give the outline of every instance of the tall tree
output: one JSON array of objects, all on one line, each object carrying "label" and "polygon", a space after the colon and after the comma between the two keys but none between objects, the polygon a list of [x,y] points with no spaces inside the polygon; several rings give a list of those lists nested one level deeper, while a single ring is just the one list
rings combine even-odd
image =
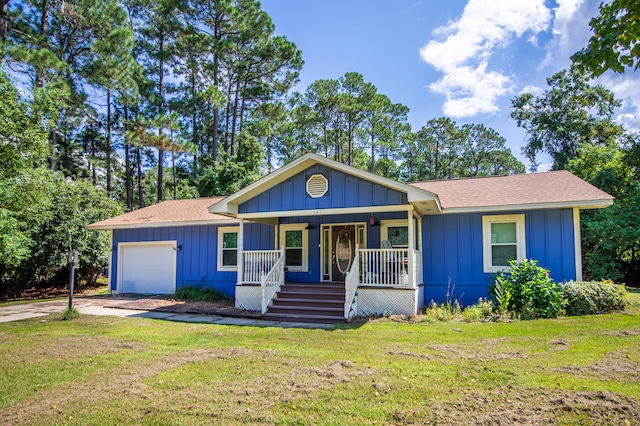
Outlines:
[{"label": "tall tree", "polygon": [[609,69],[622,74],[627,67],[637,70],[640,65],[640,3],[636,0],[612,0],[612,1],[600,4],[599,15],[590,21],[590,26],[594,34],[590,39],[587,46],[572,56],[574,63],[583,70],[597,77]]},{"label": "tall tree", "polygon": [[578,148],[584,144],[602,144],[611,138],[620,137],[623,128],[612,121],[614,110],[621,104],[615,98],[612,92],[600,85],[592,85],[588,84],[583,73],[574,68],[570,70],[562,71],[547,79],[549,89],[539,96],[528,93],[523,94],[513,99],[511,117],[515,119],[519,127],[524,128],[527,134],[527,142],[522,152],[531,160],[535,160],[537,153],[545,152],[553,158],[554,169],[566,169],[569,160],[575,156]]},{"label": "tall tree", "polygon": [[[183,1],[162,0],[158,1],[144,0],[143,7],[140,9],[138,19],[141,25],[139,29],[142,45],[145,53],[147,74],[156,77],[155,84],[155,90],[149,94],[155,121],[158,125],[157,130],[159,137],[156,141],[163,141],[165,129],[161,124],[165,122],[164,117],[167,113],[166,82],[167,71],[166,67],[173,64],[177,61],[177,53],[175,49],[178,35],[184,28],[180,11],[186,6]],[[158,155],[157,194],[157,202],[163,201],[163,178],[165,145],[161,143],[156,147]]]}]

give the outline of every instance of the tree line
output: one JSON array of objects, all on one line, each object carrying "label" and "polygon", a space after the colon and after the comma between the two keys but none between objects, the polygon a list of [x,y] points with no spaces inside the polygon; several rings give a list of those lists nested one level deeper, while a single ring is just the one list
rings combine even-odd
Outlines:
[{"label": "tree line", "polygon": [[[409,181],[523,173],[526,167],[512,155],[503,136],[481,124],[460,125],[445,117],[431,119],[415,132],[408,123],[408,107],[392,101],[359,73],[349,72],[340,78],[316,80],[301,93],[291,91],[303,66],[302,52],[286,37],[275,35],[273,22],[256,0],[24,0],[11,2],[0,0],[0,196],[0,275],[4,284],[48,282],[65,271],[65,252],[72,246],[84,253],[80,277],[90,280],[106,262],[108,249],[104,236],[84,230],[87,223],[167,199],[230,194],[309,151],[399,181]],[[588,83],[591,71],[581,68],[561,73],[549,79],[550,89],[542,96],[522,95],[514,99],[512,116],[530,135],[523,152],[535,164],[536,154],[545,150],[554,158],[554,168],[567,168],[615,195],[619,215],[626,216],[636,175],[633,156],[636,138],[614,122],[612,115],[619,102],[606,89]],[[627,240],[626,248],[607,246],[606,261],[588,261],[594,276],[625,277],[631,264],[637,264],[637,240]],[[588,174],[585,160],[605,148],[625,168],[626,189],[609,187],[603,177]],[[584,229],[587,256],[605,253],[598,229],[587,220]]]}]

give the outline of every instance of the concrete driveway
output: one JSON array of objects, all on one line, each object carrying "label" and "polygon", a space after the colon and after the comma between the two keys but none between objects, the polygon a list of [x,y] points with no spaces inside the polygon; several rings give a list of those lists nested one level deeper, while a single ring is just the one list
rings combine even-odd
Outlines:
[{"label": "concrete driveway", "polygon": [[[195,323],[205,323],[225,325],[252,326],[266,327],[273,326],[287,328],[332,328],[333,325],[268,321],[258,319],[236,318],[224,317],[216,315],[180,313],[153,311],[132,310],[105,306],[113,304],[114,300],[110,298],[89,298],[77,297],[73,303],[74,308],[83,314],[89,315],[146,318]],[[0,323],[40,317],[63,312],[68,306],[68,300],[38,302],[16,305],[11,305],[0,307]]]}]

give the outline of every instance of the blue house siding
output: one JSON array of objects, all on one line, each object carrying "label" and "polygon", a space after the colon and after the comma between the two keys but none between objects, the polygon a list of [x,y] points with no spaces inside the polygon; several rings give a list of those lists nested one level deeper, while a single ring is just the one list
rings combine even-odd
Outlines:
[{"label": "blue house siding", "polygon": [[[177,245],[183,248],[177,252],[176,265],[176,286],[193,285],[200,287],[210,286],[217,289],[234,298],[237,275],[236,271],[218,271],[217,265],[218,253],[218,225],[201,225],[199,226],[188,226],[157,228],[113,229],[113,246],[117,247],[118,243],[125,242],[177,241]],[[255,223],[245,223],[245,231],[244,242],[245,250],[274,249],[274,232],[272,226]],[[112,253],[111,289],[115,292],[118,266],[118,253],[115,249]],[[219,225],[223,227],[236,225]]]},{"label": "blue house siding", "polygon": [[[482,218],[490,213],[471,213],[430,216],[424,216],[423,221],[423,271],[425,286],[425,304],[432,300],[439,302],[445,301],[448,293],[450,298],[456,298],[464,304],[472,304],[480,297],[488,297],[487,288],[491,275],[483,272]],[[550,276],[557,282],[572,280],[576,278],[573,226],[573,213],[571,209],[554,209],[520,212],[507,212],[499,214],[525,214],[525,224],[526,258],[538,260],[541,266],[550,270]]]},{"label": "blue house siding", "polygon": [[[239,205],[238,209],[239,213],[248,213],[278,211],[306,210],[336,208],[361,207],[408,204],[406,194],[322,165],[317,164],[253,198]],[[313,174],[322,174],[328,181],[328,191],[324,196],[317,198],[310,197],[306,192],[306,182]]]},{"label": "blue house siding", "polygon": [[[370,214],[347,214],[345,215],[311,216],[305,217],[287,217],[279,219],[281,224],[307,223],[311,229],[308,229],[308,272],[288,272],[287,280],[293,282],[320,282],[320,246],[321,224],[328,224],[357,223],[367,223],[367,248],[380,248],[380,227],[369,225]],[[376,213],[375,216],[376,221],[382,220],[401,219],[407,219],[407,212],[389,212],[385,213]]]}]

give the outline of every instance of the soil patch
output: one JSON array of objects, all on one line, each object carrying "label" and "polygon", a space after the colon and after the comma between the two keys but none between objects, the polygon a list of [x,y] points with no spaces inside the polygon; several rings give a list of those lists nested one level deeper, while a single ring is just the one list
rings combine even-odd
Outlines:
[{"label": "soil patch", "polygon": [[634,399],[620,394],[600,391],[592,392],[575,392],[545,389],[535,390],[510,388],[505,387],[485,393],[471,392],[464,398],[448,403],[438,403],[431,405],[433,416],[431,420],[436,423],[449,424],[505,425],[523,424],[527,425],[563,423],[562,418],[570,413],[587,416],[593,424],[630,424],[640,417],[640,403]]},{"label": "soil patch", "polygon": [[628,359],[617,351],[614,351],[590,365],[585,367],[569,366],[556,370],[569,373],[582,377],[597,377],[604,380],[611,380],[633,382],[640,382],[640,366]]},{"label": "soil patch", "polygon": [[[55,298],[68,297],[69,291],[67,286],[63,286],[59,287],[49,287],[45,288],[33,287],[27,289],[12,291],[0,294],[0,302],[27,300],[35,300]],[[107,290],[107,284],[94,283],[92,284],[84,284],[79,286],[74,289],[74,296],[90,296],[102,293]]]},{"label": "soil patch", "polygon": [[234,300],[224,300],[207,302],[183,300],[176,300],[169,297],[155,296],[137,299],[124,295],[118,300],[108,304],[104,307],[135,310],[154,311],[176,313],[186,313],[216,315],[231,317],[252,318],[261,318],[261,313],[256,311],[247,311],[235,308]]}]

